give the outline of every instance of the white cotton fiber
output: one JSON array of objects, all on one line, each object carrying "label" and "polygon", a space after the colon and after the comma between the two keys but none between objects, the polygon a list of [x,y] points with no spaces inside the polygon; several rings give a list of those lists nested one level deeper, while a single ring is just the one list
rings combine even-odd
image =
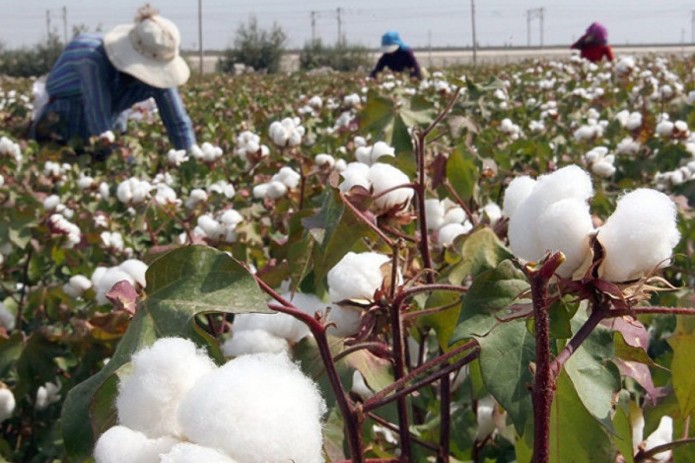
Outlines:
[{"label": "white cotton fiber", "polygon": [[159,463],[235,463],[237,462],[224,453],[208,447],[204,447],[196,444],[186,442],[182,442],[173,446],[168,453],[161,455]]},{"label": "white cotton fiber", "polygon": [[299,463],[322,463],[322,431],[321,418],[326,409],[315,383],[307,377],[283,354],[257,354],[238,357],[198,381],[182,401],[179,412],[185,435],[191,442],[225,451],[235,460],[246,463],[294,462]]},{"label": "white cotton fiber", "polygon": [[130,275],[140,286],[144,288],[146,284],[145,274],[148,267],[145,263],[137,259],[128,259],[120,264],[118,268],[123,271]]},{"label": "white cotton fiber", "polygon": [[119,393],[116,404],[120,424],[141,432],[150,437],[157,437],[165,435],[181,436],[181,426],[177,418],[177,411],[182,397],[202,376],[216,369],[215,365],[203,350],[198,349],[191,341],[181,338],[161,338],[151,346],[134,354],[131,360],[133,372],[119,384]]},{"label": "white cotton fiber", "polygon": [[372,300],[375,290],[381,286],[384,278],[381,268],[382,265],[390,261],[389,256],[372,252],[359,253],[349,252],[328,272],[327,279],[329,290],[329,298],[332,303],[348,299]]},{"label": "white cotton fiber", "polygon": [[536,184],[537,181],[528,176],[521,176],[515,178],[510,182],[505,191],[503,205],[503,215],[510,218],[516,209],[532,192]]},{"label": "white cotton fiber", "polygon": [[655,268],[666,266],[674,248],[681,238],[676,223],[676,206],[668,196],[655,190],[642,188],[628,193],[619,200],[615,211],[598,231],[598,239],[605,250],[605,259],[599,270],[599,276],[607,280],[618,282],[638,279]]},{"label": "white cotton fiber", "polygon": [[360,162],[354,162],[347,164],[346,168],[340,173],[344,180],[340,183],[339,187],[342,192],[346,192],[357,185],[369,190],[370,186],[369,176],[370,168],[368,165]]},{"label": "white cotton fiber", "polygon": [[[644,448],[646,452],[660,445],[670,443],[673,439],[673,421],[671,417],[667,416],[663,416],[661,419],[657,428],[645,441]],[[663,452],[658,453],[652,457],[652,459],[659,462],[666,461],[670,461],[672,453],[671,449]]]},{"label": "white cotton fiber", "polygon": [[567,278],[580,266],[590,252],[589,243],[589,236],[594,230],[588,203],[583,200],[571,198],[559,201],[549,206],[539,215],[537,224],[538,238],[542,246],[553,251],[562,251],[566,259],[556,272],[561,276]]},{"label": "white cotton fiber", "polygon": [[[102,275],[95,284],[94,287],[96,295],[96,300],[98,304],[106,304],[108,301],[106,295],[112,288],[115,284],[121,281],[126,281],[133,285],[135,284],[135,281],[131,275],[117,267],[112,267],[105,270]],[[92,276],[92,281],[94,281],[96,277]]]},{"label": "white cotton fiber", "polygon": [[575,165],[569,165],[549,174],[543,175],[537,179],[537,183],[531,195],[534,196],[539,207],[543,207],[563,199],[572,198],[587,200],[593,196],[593,190],[591,177],[586,171]]},{"label": "white cotton fiber", "polygon": [[114,426],[101,435],[97,441],[94,452],[94,457],[97,463],[159,463],[159,455],[167,452],[179,441],[171,436],[167,436],[151,439],[139,432],[124,426]]},{"label": "white cotton fiber", "polygon": [[4,421],[12,415],[14,411],[16,403],[14,396],[11,390],[5,387],[0,387],[0,422]]},{"label": "white cotton fiber", "polygon": [[[368,178],[371,184],[374,197],[385,191],[398,186],[410,183],[409,177],[397,168],[388,164],[380,163],[376,163],[371,166]],[[415,191],[409,187],[405,187],[392,190],[374,200],[375,207],[381,211],[385,211],[397,206],[408,205]]]},{"label": "white cotton fiber", "polygon": [[234,329],[234,333],[231,338],[225,341],[221,347],[223,354],[227,357],[237,357],[241,355],[264,353],[279,353],[288,351],[290,346],[287,340],[272,334],[262,329],[246,329],[240,330]]},{"label": "white cotton fiber", "polygon": [[327,333],[333,336],[340,337],[345,337],[353,335],[357,332],[360,326],[363,310],[358,307],[346,306],[342,306],[335,304],[331,306],[329,313],[328,311],[327,323],[331,323],[332,325],[328,327]]},{"label": "white cotton fiber", "polygon": [[458,236],[462,235],[466,233],[472,229],[472,225],[468,224],[454,223],[450,223],[443,226],[438,230],[437,235],[437,243],[443,246],[450,246]]},{"label": "white cotton fiber", "polygon": [[425,210],[427,221],[427,226],[428,230],[434,230],[440,228],[444,224],[445,210],[444,206],[440,200],[436,199],[428,199],[425,203]]}]

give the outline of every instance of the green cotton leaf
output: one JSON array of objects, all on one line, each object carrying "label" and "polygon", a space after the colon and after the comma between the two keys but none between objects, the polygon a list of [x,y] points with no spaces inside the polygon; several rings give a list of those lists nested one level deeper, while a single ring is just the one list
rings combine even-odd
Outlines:
[{"label": "green cotton leaf", "polygon": [[602,463],[614,461],[615,452],[605,428],[597,423],[593,416],[587,411],[577,393],[568,375],[564,371],[559,375],[551,412],[550,435],[550,461],[554,463],[580,462],[585,463]]},{"label": "green cotton leaf", "polygon": [[359,114],[360,128],[360,132],[364,131],[373,132],[380,134],[386,132],[393,123],[395,115],[395,104],[391,99],[380,96],[376,91],[372,89],[367,93],[367,102],[364,108]]},{"label": "green cotton leaf", "polygon": [[345,427],[343,419],[338,408],[333,408],[329,413],[323,428],[323,449],[329,461],[340,461],[345,459],[345,453],[343,448],[343,444],[345,441]]},{"label": "green cotton leaf", "polygon": [[[101,371],[75,387],[69,392],[64,403],[62,414],[63,434],[66,450],[71,458],[80,461],[91,454],[92,446],[97,436],[92,424],[109,423],[108,408],[103,406],[103,391],[118,369],[130,361],[132,354],[151,344],[158,338],[170,336],[182,336],[213,349],[213,355],[219,356],[210,339],[192,320],[196,315],[211,312],[241,313],[252,312],[274,313],[267,307],[267,298],[257,285],[255,279],[241,264],[224,252],[205,246],[189,246],[176,249],[162,256],[151,264],[146,273],[147,297],[140,303],[134,318],[130,323],[113,356]],[[98,411],[98,416],[90,416],[94,411]]]},{"label": "green cotton leaf", "polygon": [[610,436],[615,446],[624,458],[626,463],[634,463],[632,440],[632,426],[629,414],[629,407],[631,404],[627,403],[629,396],[620,402],[616,408],[614,413],[612,422],[613,432]]},{"label": "green cotton leaf", "polygon": [[305,219],[301,222],[311,235],[318,245],[314,249],[314,256],[313,261],[316,280],[321,280],[328,272],[347,252],[351,250],[356,242],[366,237],[374,237],[374,232],[369,227],[356,217],[354,213],[343,203],[340,197],[340,191],[336,188],[326,189],[322,206],[318,213],[314,216]]},{"label": "green cotton leaf", "polygon": [[435,291],[426,300],[425,309],[442,308],[438,312],[418,318],[418,323],[423,327],[429,327],[434,329],[436,333],[440,348],[444,351],[449,350],[449,341],[458,321],[461,308],[461,301],[462,297],[461,293],[449,291]]},{"label": "green cotton leaf", "polygon": [[[565,364],[564,369],[575,388],[578,395],[584,406],[591,415],[609,429],[612,427],[610,417],[613,409],[615,393],[620,389],[620,376],[616,366],[612,362],[614,352],[611,331],[599,325],[591,333]],[[573,331],[576,333],[587,318],[585,311],[581,311],[572,321]]]},{"label": "green cotton leaf", "polygon": [[504,245],[497,236],[490,228],[484,227],[467,236],[462,242],[460,251],[461,259],[448,275],[448,279],[451,284],[460,284],[466,278],[470,276],[475,276],[483,271],[496,268],[502,261],[514,257],[511,253]]},{"label": "green cotton leaf", "polygon": [[0,378],[7,378],[8,373],[20,357],[24,348],[23,333],[16,331],[8,338],[0,338]]},{"label": "green cotton leaf", "polygon": [[421,95],[416,95],[405,100],[400,109],[400,114],[402,119],[406,126],[411,127],[420,125],[421,126],[427,126],[433,121],[436,116],[436,111],[431,102]]},{"label": "green cotton leaf", "polygon": [[484,336],[492,330],[499,322],[496,317],[502,315],[514,301],[520,304],[528,301],[518,299],[519,295],[528,290],[529,285],[523,272],[515,267],[511,261],[505,260],[498,265],[495,269],[484,272],[474,279],[468,291],[464,296],[459,319],[450,340],[450,345],[463,339],[474,337],[479,338]]},{"label": "green cotton leaf", "polygon": [[531,387],[533,383],[533,376],[530,369],[530,364],[535,361],[535,340],[533,336],[527,329],[523,320],[516,320],[511,322],[503,323],[496,327],[486,336],[477,338],[480,345],[480,364],[484,383],[487,389],[508,413],[516,429],[523,430],[528,420],[532,419],[532,406]]},{"label": "green cotton leaf", "polygon": [[695,374],[693,374],[693,360],[695,357],[695,332],[687,333],[679,330],[677,333],[668,338],[668,343],[673,351],[673,357],[671,362],[672,382],[674,391],[682,416],[687,416],[691,414],[695,411]]},{"label": "green cotton leaf", "polygon": [[577,310],[578,304],[569,302],[564,299],[560,299],[548,307],[549,319],[549,325],[551,337],[558,339],[569,339],[572,335],[571,320]]},{"label": "green cotton leaf", "polygon": [[391,369],[391,365],[389,361],[375,356],[365,349],[363,349],[348,355],[345,359],[348,364],[353,368],[359,371],[363,376],[368,386],[374,391],[378,391],[388,386],[395,381]]},{"label": "green cotton leaf", "polygon": [[464,145],[458,145],[454,151],[449,156],[446,167],[447,179],[460,198],[465,201],[469,201],[473,196],[476,190],[479,173],[478,167],[473,156]]}]

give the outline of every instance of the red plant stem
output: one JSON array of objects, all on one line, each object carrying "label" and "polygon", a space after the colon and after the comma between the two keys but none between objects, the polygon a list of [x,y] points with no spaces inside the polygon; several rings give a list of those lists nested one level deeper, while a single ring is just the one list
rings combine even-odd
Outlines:
[{"label": "red plant stem", "polygon": [[563,366],[597,326],[609,313],[606,306],[600,303],[594,305],[591,313],[589,317],[563,349],[550,364],[550,371],[553,383],[555,382]]},{"label": "red plant stem", "polygon": [[536,345],[536,368],[532,393],[532,397],[534,412],[534,442],[533,463],[550,463],[550,427],[551,409],[555,387],[555,382],[551,370],[551,359],[549,318],[547,308],[547,290],[548,282],[564,259],[564,255],[558,252],[550,256],[538,270],[526,268],[530,280],[534,314]]},{"label": "red plant stem", "polygon": [[[400,314],[401,305],[394,302],[390,308],[390,320],[392,335],[392,340],[394,371],[394,377],[396,381],[404,377],[405,373],[404,339],[402,322]],[[401,460],[405,463],[411,461],[411,453],[408,408],[408,404],[405,395],[400,395],[397,400],[397,406],[399,425],[399,431],[401,450]],[[394,262],[398,261],[396,251],[394,254]],[[392,277],[395,278],[395,271],[392,271]],[[395,289],[392,282],[392,291]]]},{"label": "red plant stem", "polygon": [[382,397],[376,401],[372,401],[374,396],[363,403],[363,410],[370,411],[392,402],[402,396],[404,396],[421,389],[426,386],[436,381],[444,378],[448,378],[449,374],[459,369],[479,357],[480,350],[476,347],[473,351],[457,361],[438,370],[427,377],[410,386],[404,388],[390,396]]},{"label": "red plant stem", "polygon": [[361,420],[355,406],[343,386],[336,368],[328,342],[325,326],[315,318],[299,310],[290,302],[281,297],[277,292],[261,279],[256,277],[256,281],[263,290],[277,300],[280,304],[268,304],[271,309],[290,315],[306,324],[314,336],[329,380],[345,423],[349,451],[353,462],[364,463],[361,427]]},{"label": "red plant stem", "polygon": [[379,391],[365,402],[365,405],[370,402],[379,400],[391,392],[402,388],[415,377],[431,369],[435,366],[439,364],[447,361],[451,358],[462,353],[463,352],[476,346],[478,342],[474,341],[469,341],[451,350],[445,354],[439,356],[425,363],[409,372],[405,377],[398,381],[395,381],[388,386]]},{"label": "red plant stem", "polygon": [[363,213],[352,204],[341,191],[340,196],[343,203],[354,213],[356,217],[364,223],[382,239],[389,247],[394,248],[394,242],[379,229],[375,224],[365,217]]},{"label": "red plant stem", "polygon": [[610,311],[609,317],[614,317],[630,315],[662,314],[685,315],[695,315],[695,308],[662,307],[658,306],[652,306],[648,307],[638,307],[627,309],[614,309]]}]

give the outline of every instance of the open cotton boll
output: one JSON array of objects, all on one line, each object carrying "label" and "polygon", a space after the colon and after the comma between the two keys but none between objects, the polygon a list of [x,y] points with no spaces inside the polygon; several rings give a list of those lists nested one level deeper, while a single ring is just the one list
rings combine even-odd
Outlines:
[{"label": "open cotton boll", "polygon": [[330,308],[327,318],[327,323],[333,324],[327,328],[327,333],[333,336],[344,338],[356,334],[360,327],[363,310],[358,307],[344,306],[333,304]]},{"label": "open cotton boll", "polygon": [[[368,180],[370,181],[374,197],[389,189],[410,183],[408,176],[397,168],[388,164],[380,163],[374,163],[369,170]],[[409,187],[405,187],[395,189],[375,199],[374,204],[379,210],[388,210],[394,207],[402,205],[407,205],[410,201],[414,193],[413,189]]]},{"label": "open cotton boll", "polygon": [[159,455],[169,451],[179,441],[173,437],[167,436],[151,439],[139,432],[124,426],[113,426],[100,436],[96,443],[94,451],[94,457],[97,463],[160,463]]},{"label": "open cotton boll", "polygon": [[374,395],[374,391],[371,390],[367,385],[364,377],[359,370],[354,370],[352,380],[351,392],[357,395],[364,400],[369,398]]},{"label": "open cotton boll", "polygon": [[[653,433],[648,436],[644,444],[644,450],[648,451],[660,445],[668,443],[673,440],[673,421],[671,417],[667,416],[663,416],[661,419],[657,428]],[[666,451],[661,452],[651,457],[653,460],[661,462],[670,460],[672,453],[671,449]]]},{"label": "open cotton boll", "polygon": [[10,417],[13,413],[15,408],[16,402],[13,394],[10,390],[5,387],[0,387],[0,423],[4,421]]},{"label": "open cotton boll", "polygon": [[370,186],[370,182],[369,177],[370,167],[366,164],[359,162],[348,163],[344,170],[340,174],[344,180],[340,183],[339,188],[342,192],[346,192],[357,185],[369,190]]},{"label": "open cotton boll", "polygon": [[161,338],[151,346],[136,353],[131,359],[132,371],[130,375],[121,381],[116,405],[120,424],[141,432],[150,437],[168,435],[181,436],[181,425],[178,420],[178,407],[183,396],[202,376],[215,370],[216,366],[203,350],[197,348],[193,342],[182,338]]},{"label": "open cotton boll", "polygon": [[425,203],[425,210],[427,221],[427,226],[428,230],[434,230],[440,228],[444,224],[444,220],[445,210],[443,205],[441,201],[437,199],[428,199]]},{"label": "open cotton boll", "polygon": [[462,235],[466,233],[472,229],[472,225],[469,223],[465,224],[457,223],[451,223],[443,226],[437,231],[437,243],[443,246],[450,246],[458,236]]},{"label": "open cotton boll", "polygon": [[536,185],[531,194],[538,207],[539,212],[544,208],[553,203],[563,199],[572,198],[587,200],[592,197],[594,192],[590,175],[580,167],[575,165],[569,165],[549,174],[542,175],[537,180]]},{"label": "open cotton boll", "polygon": [[510,248],[515,256],[527,261],[534,261],[545,254],[546,248],[540,241],[538,237],[537,221],[538,217],[543,209],[538,206],[536,202],[529,198],[517,207],[514,213],[511,215],[508,226],[508,236]]},{"label": "open cotton boll", "polygon": [[618,201],[616,209],[599,230],[597,238],[605,250],[605,258],[599,269],[599,277],[610,281],[619,282],[637,279],[656,268],[666,266],[674,248],[681,238],[676,221],[676,206],[668,196],[655,190],[643,188],[632,191],[625,195]]},{"label": "open cotton boll", "polygon": [[39,410],[47,409],[46,408],[53,403],[57,402],[61,399],[60,392],[60,385],[51,382],[47,382],[42,386],[37,389],[35,401],[35,408]]},{"label": "open cotton boll", "polygon": [[[566,261],[558,268],[557,273],[564,278],[570,277],[574,272],[584,261],[590,251],[589,238],[594,229],[588,203],[583,200],[570,198],[555,202],[539,214],[536,225],[538,233],[538,239],[546,249],[552,252],[561,251],[565,255]],[[540,260],[544,255],[538,255],[529,260]]]},{"label": "open cotton boll", "polygon": [[16,316],[7,309],[2,301],[0,301],[0,325],[4,327],[6,330],[10,331],[14,329],[15,325]]},{"label": "open cotton boll", "polygon": [[225,341],[221,347],[223,354],[227,357],[237,357],[243,355],[263,353],[278,353],[290,351],[290,343],[285,339],[275,335],[263,329],[250,328],[252,329],[235,330],[231,338]]},{"label": "open cotton boll", "polygon": [[305,463],[323,463],[321,418],[327,409],[315,383],[303,374],[298,367],[284,354],[257,354],[238,357],[230,361],[212,373],[200,379],[182,401],[179,412],[180,421],[184,424],[184,432],[188,439],[197,444],[222,450],[238,461],[248,463],[288,462]]},{"label": "open cotton boll", "polygon": [[187,442],[183,442],[173,446],[169,452],[160,456],[159,463],[238,463],[226,454],[214,449]]},{"label": "open cotton boll", "polygon": [[133,278],[137,284],[144,288],[146,285],[146,280],[145,276],[148,266],[143,262],[137,259],[128,259],[120,264],[118,267],[121,270],[125,272]]},{"label": "open cotton boll", "polygon": [[480,441],[485,439],[492,434],[496,429],[493,417],[496,401],[491,395],[488,395],[479,400],[477,404],[476,415],[477,426],[476,435],[476,440]]},{"label": "open cotton boll", "polygon": [[510,218],[516,209],[531,193],[535,187],[537,181],[528,176],[521,176],[515,178],[510,182],[505,191],[503,205],[503,215]]},{"label": "open cotton boll", "polygon": [[349,252],[327,273],[327,279],[329,290],[329,298],[332,303],[350,299],[371,300],[375,292],[382,284],[384,277],[381,266],[390,261],[390,257],[379,253],[369,252],[357,253]]},{"label": "open cotton boll", "polygon": [[129,274],[117,267],[107,268],[107,269],[94,285],[96,296],[96,300],[98,304],[106,304],[108,301],[106,295],[112,288],[115,284],[121,281],[126,281],[133,285],[135,284],[135,279]]}]

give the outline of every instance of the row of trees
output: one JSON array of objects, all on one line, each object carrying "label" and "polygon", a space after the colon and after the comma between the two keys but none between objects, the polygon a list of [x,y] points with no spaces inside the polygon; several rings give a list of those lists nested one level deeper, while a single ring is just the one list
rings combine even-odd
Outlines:
[{"label": "row of trees", "polygon": [[[231,73],[235,71],[235,64],[242,64],[255,70],[273,73],[280,71],[280,62],[287,46],[287,35],[279,25],[275,24],[268,30],[260,27],[256,18],[252,16],[247,24],[241,24],[236,31],[233,46],[224,51],[217,68],[220,72]],[[47,39],[32,47],[25,47],[17,49],[6,49],[0,42],[0,75],[19,77],[39,76],[48,73],[53,64],[60,54],[64,45],[57,34],[50,34]],[[311,41],[304,45],[300,55],[300,69],[305,70],[328,67],[338,71],[353,71],[370,64],[369,51],[366,47],[342,42],[332,45],[324,44],[320,39]],[[83,26],[73,30],[74,34],[86,31]]]}]

